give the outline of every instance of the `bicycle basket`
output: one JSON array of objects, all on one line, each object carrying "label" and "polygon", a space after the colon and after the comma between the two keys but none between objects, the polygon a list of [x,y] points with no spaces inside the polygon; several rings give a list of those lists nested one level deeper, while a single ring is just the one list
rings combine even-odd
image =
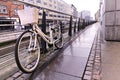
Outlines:
[{"label": "bicycle basket", "polygon": [[21,21],[21,25],[31,24],[38,23],[39,13],[38,15],[39,11],[37,8],[26,8],[22,10],[18,10],[18,15]]}]

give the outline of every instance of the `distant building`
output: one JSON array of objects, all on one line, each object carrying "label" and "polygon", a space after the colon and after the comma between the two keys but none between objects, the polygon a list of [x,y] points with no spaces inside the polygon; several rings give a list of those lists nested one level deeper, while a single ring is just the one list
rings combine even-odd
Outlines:
[{"label": "distant building", "polygon": [[[78,12],[76,8],[73,4],[67,4],[65,1],[61,0],[20,0],[18,1],[22,1],[32,4],[37,5],[44,8],[48,9],[53,10],[67,14],[72,15],[74,19],[75,18],[78,17]],[[51,12],[52,11],[47,11],[47,19],[53,19],[54,16],[54,19],[61,20],[69,20],[70,16],[67,16],[63,14]],[[42,10],[41,9],[40,14],[41,14],[42,14]],[[40,18],[42,18],[41,15],[40,15]],[[25,7],[27,7],[26,5]]]},{"label": "distant building", "polygon": [[81,16],[79,17],[86,20],[90,20],[90,15],[91,17],[90,11],[84,10],[82,11],[81,11],[79,15]]},{"label": "distant building", "polygon": [[96,21],[100,21],[100,10],[98,10],[95,14],[95,19]]},{"label": "distant building", "polygon": [[71,3],[71,8],[72,12],[71,10],[72,13],[71,13],[74,19],[76,19],[78,16],[78,12],[76,7],[72,4]]},{"label": "distant building", "polygon": [[90,17],[90,21],[93,21],[93,17]]},{"label": "distant building", "polygon": [[99,9],[100,11],[99,16],[100,16],[99,20],[101,23],[102,25],[103,16],[104,12],[104,8],[105,9],[103,4],[103,0],[100,0]]},{"label": "distant building", "polygon": [[[42,7],[48,9],[60,12],[67,14],[72,15],[71,12],[72,12],[71,7],[71,6],[62,0],[20,0],[18,1],[22,1],[32,4]],[[69,19],[69,16],[67,16],[63,14],[53,12],[49,11],[46,11],[47,17],[47,19],[53,19],[53,18],[57,20],[65,20]],[[42,10],[41,9],[40,14],[42,14]],[[42,15],[40,15],[40,20],[42,17]],[[26,4],[25,7],[27,7]]]}]

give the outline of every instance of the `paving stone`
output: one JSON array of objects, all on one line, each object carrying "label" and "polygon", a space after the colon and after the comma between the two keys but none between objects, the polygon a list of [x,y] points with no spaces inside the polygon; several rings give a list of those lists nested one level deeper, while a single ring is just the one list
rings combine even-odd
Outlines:
[{"label": "paving stone", "polygon": [[94,58],[94,54],[89,55]]},{"label": "paving stone", "polygon": [[99,75],[100,74],[100,70],[93,70],[93,74],[95,75]]},{"label": "paving stone", "polygon": [[16,72],[18,73],[15,73],[12,77],[16,78],[22,74],[21,72]]},{"label": "paving stone", "polygon": [[100,48],[98,49],[96,48],[95,52],[96,50],[96,54],[100,54],[101,50],[100,52]]},{"label": "paving stone", "polygon": [[16,79],[14,80],[25,80],[25,79],[20,77]]},{"label": "paving stone", "polygon": [[99,52],[100,49],[99,45],[98,47],[97,45],[96,50],[98,50]]},{"label": "paving stone", "polygon": [[[101,64],[101,45],[100,47],[101,43],[100,39],[98,43],[98,41],[96,38],[96,42],[95,40],[93,47],[92,48],[91,54],[90,52],[90,57],[89,57],[86,69],[84,77],[84,80],[100,80],[101,66],[100,68]],[[100,37],[101,36],[97,37],[100,38]]]},{"label": "paving stone", "polygon": [[11,77],[7,79],[5,80],[13,80],[15,79]]},{"label": "paving stone", "polygon": [[90,71],[86,71],[85,74],[87,75],[91,75],[92,72]]},{"label": "paving stone", "polygon": [[97,54],[96,59],[100,60],[101,59],[100,56],[99,57]]},{"label": "paving stone", "polygon": [[95,59],[95,63],[100,63],[102,61],[99,59]]},{"label": "paving stone", "polygon": [[93,75],[93,80],[100,80],[100,76],[98,75]]},{"label": "paving stone", "polygon": [[98,64],[96,61],[95,65],[98,66],[102,65],[101,64],[100,61]]},{"label": "paving stone", "polygon": [[88,62],[87,67],[92,67],[93,65],[89,63]]},{"label": "paving stone", "polygon": [[30,77],[31,74],[24,74],[19,77],[26,79],[25,80]]},{"label": "paving stone", "polygon": [[94,58],[89,58],[89,61],[94,61]]},{"label": "paving stone", "polygon": [[84,78],[84,80],[91,80],[91,76],[85,75]]},{"label": "paving stone", "polygon": [[94,59],[93,55],[92,57],[91,55],[89,59]]},{"label": "paving stone", "polygon": [[92,61],[88,61],[89,64],[93,64],[95,62]]},{"label": "paving stone", "polygon": [[92,67],[88,67],[87,66],[86,71],[92,71]]}]

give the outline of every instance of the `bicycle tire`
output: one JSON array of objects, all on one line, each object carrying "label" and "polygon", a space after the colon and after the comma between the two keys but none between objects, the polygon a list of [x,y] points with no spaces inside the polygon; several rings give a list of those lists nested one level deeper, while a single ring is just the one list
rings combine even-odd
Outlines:
[{"label": "bicycle tire", "polygon": [[[22,72],[26,73],[30,73],[34,71],[38,65],[39,64],[40,56],[40,43],[38,39],[37,37],[37,39],[36,50],[35,51],[31,51],[31,52],[27,50],[29,49],[28,46],[30,45],[32,47],[30,44],[29,39],[30,41],[30,36],[35,37],[31,35],[33,34],[33,32],[29,30],[24,32],[23,32],[17,40],[15,47],[15,60],[18,67]],[[30,60],[25,60],[28,58]],[[35,57],[36,59],[37,60],[34,59]],[[29,63],[27,62],[30,61]],[[23,43],[22,41],[23,39]],[[33,43],[32,41],[31,43]]]},{"label": "bicycle tire", "polygon": [[61,49],[63,46],[63,38],[62,34],[61,29],[57,27],[59,31],[58,32],[60,33],[59,37],[60,35],[59,40],[58,39],[55,43],[55,47],[59,49]]}]

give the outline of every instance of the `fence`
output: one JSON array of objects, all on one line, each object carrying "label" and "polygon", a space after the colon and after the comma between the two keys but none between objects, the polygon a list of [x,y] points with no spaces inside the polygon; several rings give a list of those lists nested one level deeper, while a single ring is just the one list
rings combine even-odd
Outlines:
[{"label": "fence", "polygon": [[[76,18],[72,18],[75,16],[72,16],[72,15],[61,12],[59,12],[57,11],[44,8],[42,8],[38,6],[31,4],[25,3],[27,2],[19,1],[25,4],[29,5],[33,7],[36,7],[42,10],[43,10],[42,18],[41,20],[42,24],[39,24],[39,28],[40,26],[42,30],[46,35],[47,31],[47,24],[49,24],[51,22],[58,22],[58,20],[61,27],[62,32],[64,32],[61,34],[65,35],[63,37],[65,38],[70,37],[77,32],[78,32],[82,29],[83,29],[87,26],[93,23],[93,21],[87,21],[78,17]],[[8,34],[4,35],[6,36],[0,37],[1,42],[5,42],[17,39],[18,37],[21,33],[15,33],[10,35]],[[67,20],[63,19],[56,19],[50,18],[52,19],[47,19],[46,15],[47,17],[48,13],[47,15],[48,10],[50,12],[58,13],[56,14],[61,14],[65,16],[66,16]],[[46,47],[47,49],[46,42],[42,39],[41,38],[42,50],[44,53],[47,51]],[[5,25],[14,26],[19,26],[21,25],[7,24],[2,25],[2,24],[0,25],[1,26],[7,26]],[[54,17],[56,16],[51,16]]]}]

